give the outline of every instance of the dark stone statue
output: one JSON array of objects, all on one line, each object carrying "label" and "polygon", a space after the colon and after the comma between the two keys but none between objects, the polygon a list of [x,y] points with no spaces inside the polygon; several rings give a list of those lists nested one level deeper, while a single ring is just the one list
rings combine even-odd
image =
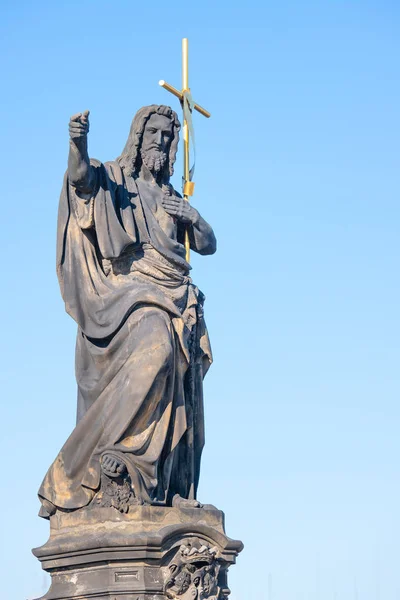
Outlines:
[{"label": "dark stone statue", "polygon": [[175,191],[170,183],[177,150],[180,125],[176,113],[168,107],[154,105],[140,109],[133,120],[127,144],[118,160],[104,164],[88,158],[87,137],[89,127],[87,111],[71,118],[68,168],[60,198],[58,225],[57,270],[66,310],[78,324],[76,351],[76,374],[78,386],[77,425],[48,471],[39,491],[42,516],[50,519],[50,537],[46,543],[32,551],[51,576],[51,587],[40,600],[213,600],[227,600],[230,593],[226,576],[244,544],[226,536],[223,513],[211,505],[199,505],[196,495],[204,437],[202,382],[212,359],[203,313],[204,297],[191,280],[183,239],[187,230],[191,249],[203,255],[215,253],[216,241],[212,229],[192,206]]},{"label": "dark stone statue", "polygon": [[213,254],[217,248],[213,230],[194,208],[176,192],[170,183],[177,150],[180,124],[176,113],[170,107],[153,105],[139,110],[134,118],[125,148],[118,160],[103,164],[96,160],[89,160],[87,140],[89,128],[88,111],[71,117],[68,168],[60,198],[58,224],[57,269],[62,295],[68,312],[78,324],[76,352],[76,374],[78,386],[77,425],[50,468],[40,488],[41,516],[48,517],[59,511],[74,511],[90,505],[116,508],[124,512],[137,505],[199,507],[196,496],[204,437],[202,381],[211,361],[211,352],[203,314],[204,297],[189,277],[190,266],[185,259],[184,233],[188,229],[191,250],[204,255]]}]

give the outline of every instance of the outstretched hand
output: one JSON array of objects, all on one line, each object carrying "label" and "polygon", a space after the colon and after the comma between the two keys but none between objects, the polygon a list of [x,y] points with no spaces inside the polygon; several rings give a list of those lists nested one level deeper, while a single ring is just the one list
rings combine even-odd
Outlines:
[{"label": "outstretched hand", "polygon": [[199,216],[197,210],[192,207],[189,202],[182,198],[175,195],[168,195],[167,193],[162,201],[162,205],[165,211],[170,215],[174,217],[179,221],[183,223],[190,224],[194,224],[198,220]]},{"label": "outstretched hand", "polygon": [[89,111],[87,110],[82,113],[78,113],[74,115],[70,118],[69,127],[70,138],[75,141],[79,141],[87,136],[89,129]]}]

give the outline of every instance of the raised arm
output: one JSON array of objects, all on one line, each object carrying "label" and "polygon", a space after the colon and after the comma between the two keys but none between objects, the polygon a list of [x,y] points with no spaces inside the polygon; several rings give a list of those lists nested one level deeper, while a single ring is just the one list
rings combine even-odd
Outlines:
[{"label": "raised arm", "polygon": [[70,184],[83,193],[92,193],[94,186],[94,176],[93,169],[90,164],[88,153],[87,136],[89,129],[89,110],[72,116],[69,123],[70,147],[68,161],[68,175]]},{"label": "raised arm", "polygon": [[187,226],[189,230],[189,237],[191,249],[202,255],[208,255],[216,253],[216,239],[212,228],[201,216],[198,211],[191,206],[189,202],[178,196],[165,194],[163,202],[163,206],[166,212],[174,217],[181,223]]}]

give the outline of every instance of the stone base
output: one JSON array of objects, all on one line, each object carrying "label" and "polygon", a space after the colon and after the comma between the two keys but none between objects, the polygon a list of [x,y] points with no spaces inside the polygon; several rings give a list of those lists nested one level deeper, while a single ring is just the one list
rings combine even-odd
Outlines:
[{"label": "stone base", "polygon": [[223,513],[214,508],[177,508],[146,506],[136,506],[125,515],[113,508],[88,508],[69,513],[57,512],[50,520],[50,538],[46,544],[33,550],[34,555],[41,561],[43,569],[50,573],[52,580],[50,590],[40,600],[163,600],[167,598],[185,600],[226,599],[230,593],[227,583],[227,570],[243,547],[242,542],[229,539],[225,534]]}]

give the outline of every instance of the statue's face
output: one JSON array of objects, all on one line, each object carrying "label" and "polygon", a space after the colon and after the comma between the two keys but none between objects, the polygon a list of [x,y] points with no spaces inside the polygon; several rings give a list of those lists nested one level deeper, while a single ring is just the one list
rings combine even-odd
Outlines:
[{"label": "statue's face", "polygon": [[156,114],[152,114],[145,126],[142,141],[141,153],[146,153],[154,150],[160,152],[167,154],[173,133],[173,125],[171,119],[163,115]]},{"label": "statue's face", "polygon": [[168,152],[173,133],[173,125],[171,119],[163,115],[156,114],[152,114],[146,124],[143,134],[141,149],[141,155],[143,163],[152,173],[155,178],[163,172],[168,158]]}]

